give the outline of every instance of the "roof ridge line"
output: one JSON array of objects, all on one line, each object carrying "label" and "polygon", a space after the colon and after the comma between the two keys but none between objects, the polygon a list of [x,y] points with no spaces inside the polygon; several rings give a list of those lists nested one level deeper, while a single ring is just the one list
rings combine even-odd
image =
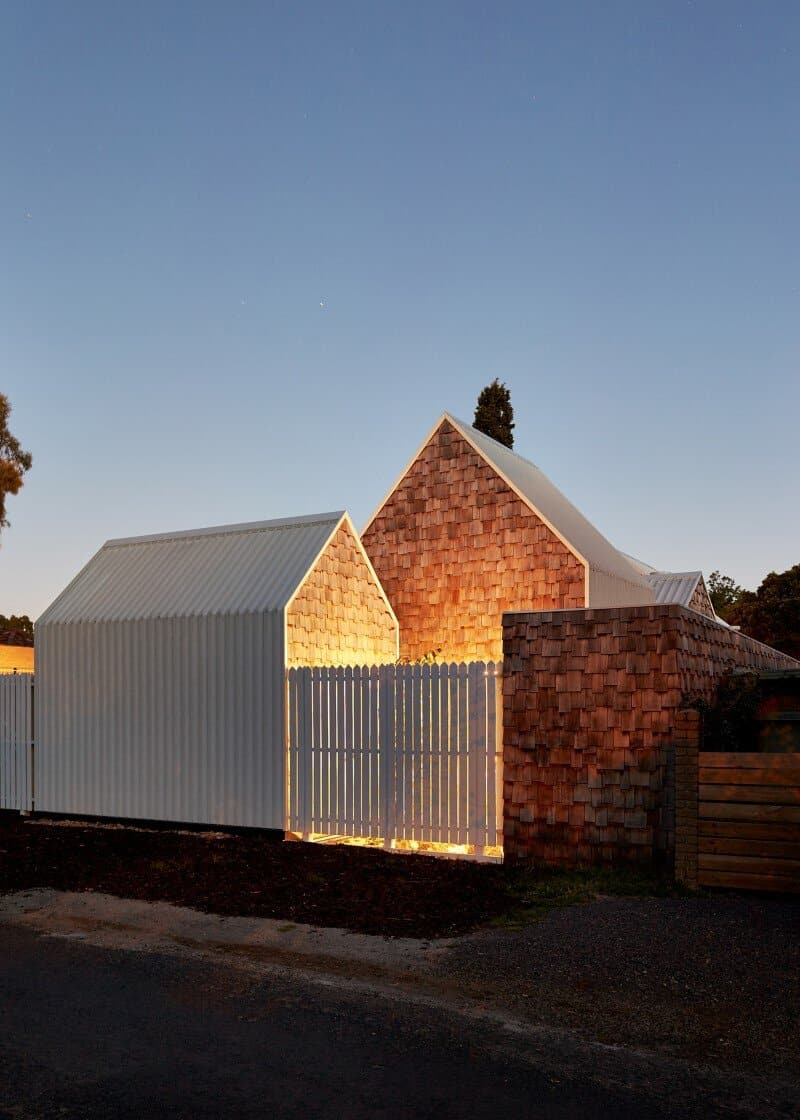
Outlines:
[{"label": "roof ridge line", "polygon": [[484,438],[489,439],[500,448],[514,455],[523,462],[544,474],[544,471],[534,462],[518,452],[513,447],[509,447],[498,440],[463,420],[450,413],[444,413],[449,420],[460,426],[467,427],[474,431],[478,432]]},{"label": "roof ridge line", "polygon": [[176,530],[137,536],[109,539],[104,543],[103,548],[118,547],[162,541],[202,538],[216,536],[237,535],[326,524],[334,524],[341,520],[347,511],[343,510],[325,513],[255,522],[236,523],[185,530]]}]

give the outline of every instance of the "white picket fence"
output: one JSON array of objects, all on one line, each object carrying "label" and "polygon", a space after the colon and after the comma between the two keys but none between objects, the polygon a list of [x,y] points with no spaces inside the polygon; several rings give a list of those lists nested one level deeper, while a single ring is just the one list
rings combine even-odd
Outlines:
[{"label": "white picket fence", "polygon": [[456,665],[390,665],[367,668],[295,668],[288,673],[288,829],[300,834],[381,839],[387,847],[409,842],[463,846],[470,853],[496,852],[502,844],[502,791],[500,665],[479,662]]},{"label": "white picket fence", "polygon": [[33,696],[34,674],[0,674],[0,809],[27,811],[33,808]]}]

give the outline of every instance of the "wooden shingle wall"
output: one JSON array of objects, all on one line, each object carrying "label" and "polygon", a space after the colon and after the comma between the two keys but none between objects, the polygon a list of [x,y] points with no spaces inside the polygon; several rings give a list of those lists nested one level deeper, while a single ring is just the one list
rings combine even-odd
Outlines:
[{"label": "wooden shingle wall", "polygon": [[674,605],[532,614],[507,614],[504,618],[504,760],[505,852],[507,860],[540,860],[552,863],[651,863],[659,851],[670,856],[673,843],[672,828],[664,812],[668,748],[675,740],[678,712],[685,696],[712,701],[718,679],[732,667],[775,669],[795,666],[792,659],[692,611]]},{"label": "wooden shingle wall", "polygon": [[502,613],[511,610],[545,610],[580,607],[585,603],[584,566],[450,424],[444,421],[363,535],[363,543],[400,623],[401,655],[413,660],[436,651],[445,660],[498,660],[502,651]]},{"label": "wooden shingle wall", "polygon": [[350,529],[343,523],[307,578],[287,612],[287,665],[361,665],[395,661],[397,657],[397,627]]},{"label": "wooden shingle wall", "polygon": [[702,581],[699,581],[693,593],[689,604],[690,608],[713,619],[714,615],[713,606]]}]

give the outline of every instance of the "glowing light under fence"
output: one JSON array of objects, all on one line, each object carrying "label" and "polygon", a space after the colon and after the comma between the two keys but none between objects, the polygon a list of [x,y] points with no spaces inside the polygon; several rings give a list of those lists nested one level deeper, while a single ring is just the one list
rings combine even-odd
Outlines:
[{"label": "glowing light under fence", "polygon": [[332,835],[320,833],[311,833],[303,838],[308,842],[318,844],[362,847],[384,850],[400,854],[424,854],[444,858],[473,858],[498,861],[503,861],[504,851],[502,846],[477,847],[473,845],[399,839],[392,842],[390,847],[385,846],[383,838],[377,837],[357,837],[342,835]]}]

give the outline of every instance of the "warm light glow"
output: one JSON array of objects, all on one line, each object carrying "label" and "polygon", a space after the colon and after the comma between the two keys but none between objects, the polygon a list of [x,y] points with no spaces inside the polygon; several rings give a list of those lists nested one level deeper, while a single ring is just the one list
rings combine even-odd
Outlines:
[{"label": "warm light glow", "polygon": [[34,669],[34,648],[30,646],[0,645],[0,673],[32,673]]},{"label": "warm light glow", "polygon": [[[453,844],[429,841],[407,840],[394,840],[390,847],[385,849],[400,854],[420,853],[445,858],[463,858],[468,857],[473,859],[500,862],[503,858],[503,846],[488,846],[483,848],[467,844]],[[384,840],[378,837],[357,837],[311,833],[304,838],[309,842],[320,844],[333,844],[384,849]]]}]

